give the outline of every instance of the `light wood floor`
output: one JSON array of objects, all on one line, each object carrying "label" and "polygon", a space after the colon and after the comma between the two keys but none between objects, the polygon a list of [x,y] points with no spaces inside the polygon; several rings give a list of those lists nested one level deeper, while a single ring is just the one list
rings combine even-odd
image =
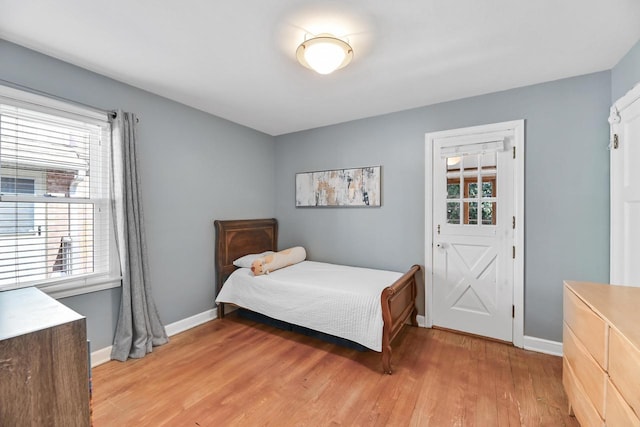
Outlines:
[{"label": "light wood floor", "polygon": [[503,344],[444,331],[407,326],[395,342],[393,359],[394,375],[382,375],[380,353],[350,350],[300,335],[257,324],[231,315],[223,320],[216,320],[172,337],[171,342],[144,358],[124,363],[113,361],[93,369],[93,426],[221,426],[232,425],[255,426],[353,426],[579,426],[575,419],[567,415],[568,404],[561,385],[561,358],[522,350]]}]

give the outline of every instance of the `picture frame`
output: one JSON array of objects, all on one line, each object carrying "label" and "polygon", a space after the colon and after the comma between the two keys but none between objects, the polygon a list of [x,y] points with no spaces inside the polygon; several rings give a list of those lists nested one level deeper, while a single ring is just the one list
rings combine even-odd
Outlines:
[{"label": "picture frame", "polygon": [[296,187],[295,196],[296,207],[378,207],[382,206],[381,187],[382,166],[370,166],[349,169],[338,169],[296,173],[295,182]]}]

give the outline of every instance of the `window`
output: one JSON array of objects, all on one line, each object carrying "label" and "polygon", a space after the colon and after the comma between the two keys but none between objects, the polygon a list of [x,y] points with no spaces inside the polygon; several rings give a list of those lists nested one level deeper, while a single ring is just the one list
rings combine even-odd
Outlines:
[{"label": "window", "polygon": [[110,212],[110,125],[106,114],[0,85],[0,290],[36,285],[55,296],[66,296],[118,285],[117,263]]},{"label": "window", "polygon": [[447,167],[447,193],[446,216],[448,224],[476,225],[485,226],[496,225],[497,190],[496,185],[497,169],[496,152],[489,153],[458,155],[446,157]]}]

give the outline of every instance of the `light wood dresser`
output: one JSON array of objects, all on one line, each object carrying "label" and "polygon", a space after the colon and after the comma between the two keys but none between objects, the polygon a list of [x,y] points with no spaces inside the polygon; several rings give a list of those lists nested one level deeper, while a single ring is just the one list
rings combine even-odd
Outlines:
[{"label": "light wood dresser", "polygon": [[85,318],[34,287],[0,292],[0,426],[15,427],[29,426],[66,427],[89,427],[90,421],[88,360]]},{"label": "light wood dresser", "polygon": [[640,288],[581,282],[566,281],[564,285],[563,362],[563,384],[569,400],[570,409],[582,426],[640,427]]}]

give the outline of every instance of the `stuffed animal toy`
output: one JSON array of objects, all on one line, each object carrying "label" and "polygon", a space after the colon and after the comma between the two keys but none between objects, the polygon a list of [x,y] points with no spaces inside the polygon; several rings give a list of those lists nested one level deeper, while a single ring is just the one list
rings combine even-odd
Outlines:
[{"label": "stuffed animal toy", "polygon": [[306,250],[302,247],[298,246],[283,250],[254,260],[251,266],[252,273],[256,276],[267,274],[276,270],[282,268],[298,263],[306,259]]}]

